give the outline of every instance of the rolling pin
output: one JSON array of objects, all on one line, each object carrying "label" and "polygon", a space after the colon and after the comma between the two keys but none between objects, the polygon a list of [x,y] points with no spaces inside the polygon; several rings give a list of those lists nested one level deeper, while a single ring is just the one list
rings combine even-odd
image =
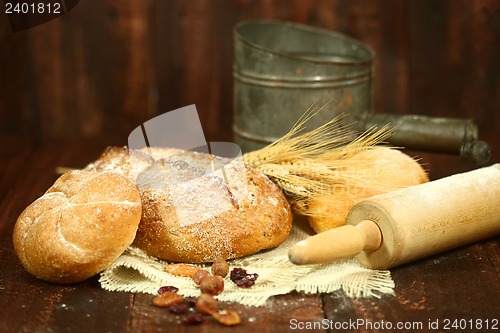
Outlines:
[{"label": "rolling pin", "polygon": [[387,269],[500,234],[500,163],[468,172],[454,175],[434,181],[375,196],[357,203],[350,211],[346,220],[346,225],[310,237],[294,245],[289,252],[289,260],[296,264],[307,264],[324,263],[343,258],[355,257],[364,266],[375,269]]}]

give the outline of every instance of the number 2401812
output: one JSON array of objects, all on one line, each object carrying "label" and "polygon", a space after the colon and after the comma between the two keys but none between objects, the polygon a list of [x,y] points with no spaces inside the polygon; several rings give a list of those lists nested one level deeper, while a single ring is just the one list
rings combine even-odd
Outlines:
[{"label": "number 2401812", "polygon": [[61,14],[61,4],[57,2],[51,3],[16,3],[16,4],[9,2],[5,2],[5,13],[8,14]]},{"label": "number 2401812", "polygon": [[444,319],[443,325],[443,330],[448,330],[452,329],[457,330],[471,329],[480,330],[498,330],[498,326],[499,322],[498,319],[490,319],[492,320],[484,319],[468,319],[470,320],[462,319],[458,319],[452,320],[448,319]]}]

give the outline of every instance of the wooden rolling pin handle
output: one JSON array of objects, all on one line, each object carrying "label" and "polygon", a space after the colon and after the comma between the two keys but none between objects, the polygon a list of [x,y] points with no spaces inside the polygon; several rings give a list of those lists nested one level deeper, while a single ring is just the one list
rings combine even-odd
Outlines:
[{"label": "wooden rolling pin handle", "polygon": [[365,238],[365,245],[362,251],[371,252],[377,250],[381,246],[382,240],[382,234],[380,229],[376,223],[370,220],[364,220],[356,225],[356,228],[359,228],[362,232]]},{"label": "wooden rolling pin handle", "polygon": [[355,226],[347,225],[317,234],[295,244],[289,251],[289,260],[293,263],[299,265],[325,263],[334,261],[340,259],[353,257],[363,251],[373,252],[380,247],[382,240],[382,236],[379,227],[372,221],[368,220],[364,220]]}]

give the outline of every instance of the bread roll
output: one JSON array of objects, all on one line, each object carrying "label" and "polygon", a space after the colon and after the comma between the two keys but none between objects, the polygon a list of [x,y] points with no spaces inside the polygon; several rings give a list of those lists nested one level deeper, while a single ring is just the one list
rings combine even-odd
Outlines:
[{"label": "bread roll", "polygon": [[140,197],[135,184],[123,176],[115,173],[99,173],[88,171],[72,171],[61,176],[45,194],[35,201],[22,212],[15,225],[13,237],[14,248],[22,264],[26,270],[38,278],[49,282],[64,283],[72,283],[82,281],[102,271],[120,255],[133,241],[139,224],[141,213]]},{"label": "bread roll", "polygon": [[350,174],[357,183],[347,188],[342,188],[334,193],[325,193],[312,198],[309,203],[309,209],[317,215],[308,217],[309,225],[318,233],[344,225],[350,209],[361,200],[389,191],[424,183],[429,181],[427,174],[419,163],[414,159],[398,150],[385,147],[377,147],[365,151],[352,158],[352,164],[345,170],[340,171]]},{"label": "bread roll", "polygon": [[292,220],[291,209],[280,188],[262,174],[254,169],[246,166],[239,160],[231,160],[207,154],[168,148],[152,148],[130,151],[125,148],[110,148],[97,160],[86,168],[98,171],[111,170],[122,173],[137,183],[143,206],[142,217],[134,244],[151,255],[169,261],[195,263],[210,262],[220,257],[227,259],[253,254],[261,250],[275,247],[284,241],[290,233]]}]

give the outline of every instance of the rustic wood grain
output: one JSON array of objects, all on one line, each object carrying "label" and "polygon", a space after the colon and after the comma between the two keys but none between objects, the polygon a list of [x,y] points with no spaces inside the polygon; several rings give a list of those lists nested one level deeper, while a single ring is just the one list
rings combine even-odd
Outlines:
[{"label": "rustic wood grain", "polygon": [[[321,295],[302,295],[295,293],[272,298],[265,307],[245,307],[238,304],[221,303],[221,306],[239,311],[242,321],[241,325],[229,328],[222,326],[208,316],[202,325],[188,326],[182,324],[182,317],[169,313],[167,309],[151,306],[153,295],[110,292],[100,289],[97,278],[92,278],[82,283],[66,286],[50,284],[38,280],[27,273],[21,266],[9,242],[2,239],[0,243],[0,262],[6,264],[9,269],[0,271],[0,295],[0,332],[102,332],[168,332],[174,330],[178,332],[216,332],[229,331],[237,333],[258,330],[264,332],[289,332],[290,320],[295,319],[302,321],[319,321],[323,319]],[[8,306],[12,300],[16,300],[15,306]]]},{"label": "rustic wood grain", "polygon": [[0,243],[0,262],[8,268],[0,271],[1,290],[0,305],[0,332],[9,332],[122,332],[128,331],[127,326],[130,316],[128,309],[132,308],[133,295],[125,293],[112,293],[101,290],[95,277],[77,285],[62,286],[43,282],[28,274],[22,267],[16,257],[10,241],[2,239]]},{"label": "rustic wood grain", "polygon": [[[16,218],[25,207],[42,194],[56,180],[55,167],[62,165],[80,168],[97,157],[105,147],[103,143],[112,140],[82,140],[48,141],[28,154],[29,164],[18,170],[9,169],[13,178],[11,191],[0,199],[0,262],[3,268],[0,272],[0,332],[87,332],[91,331],[124,332],[132,332],[171,331],[172,327],[181,332],[196,332],[200,331],[213,332],[229,329],[208,318],[202,326],[185,326],[180,323],[180,318],[163,309],[152,306],[152,295],[109,292],[101,290],[96,277],[82,283],[66,286],[51,284],[39,281],[24,270],[14,252],[12,245],[12,231]],[[321,295],[303,295],[295,293],[273,298],[266,307],[249,308],[236,304],[223,304],[240,312],[243,321],[241,326],[230,329],[236,332],[246,332],[257,329],[267,332],[288,332],[290,318],[297,318],[303,320],[319,320],[323,318]],[[10,160],[22,160],[25,154],[19,149],[17,155],[10,156]],[[16,306],[7,306],[14,302]]]},{"label": "rustic wood grain", "polygon": [[[289,332],[291,318],[303,321],[319,321],[323,319],[321,295],[304,295],[293,293],[272,298],[265,307],[245,307],[238,304],[222,303],[222,307],[234,309],[240,313],[242,324],[230,328],[224,327],[208,316],[202,325],[189,326],[182,324],[182,317],[169,313],[167,309],[154,307],[151,303],[154,295],[108,292],[101,289],[96,277],[77,284],[65,286],[46,283],[38,280],[24,270],[17,259],[9,241],[0,240],[0,261],[10,269],[0,271],[0,332],[154,332],[224,332],[229,331],[237,333],[255,331],[270,332]],[[15,299],[15,306],[10,306]]]},{"label": "rustic wood grain", "polygon": [[151,60],[149,15],[151,8],[149,2],[124,1],[117,3],[110,1],[83,2],[63,17],[29,30],[18,33],[20,37],[25,39],[29,59],[24,62],[29,71],[29,78],[34,109],[41,137],[55,138],[60,137],[91,137],[112,133],[126,137],[131,130],[142,122],[152,117],[156,111],[156,91]]},{"label": "rustic wood grain", "polygon": [[[29,30],[11,33],[5,15],[0,20],[0,40],[4,46],[0,52],[0,133],[29,135],[36,138],[93,137],[110,134],[125,139],[133,128],[156,115],[190,104],[196,104],[208,141],[232,140],[232,70],[233,50],[232,29],[237,22],[244,19],[276,19],[293,21],[327,28],[347,34],[364,42],[375,50],[374,109],[379,112],[406,113],[477,119],[481,136],[492,145],[492,162],[500,162],[500,145],[497,133],[500,128],[499,104],[500,42],[500,2],[492,0],[434,0],[416,1],[346,0],[240,1],[222,0],[215,5],[210,1],[103,1],[91,0],[80,3],[65,16]],[[446,170],[453,172],[471,170],[475,165],[461,163],[459,158],[430,154],[421,154],[437,175],[445,175],[444,165],[453,164],[455,168]]]},{"label": "rustic wood grain", "polygon": [[[20,213],[32,202],[43,194],[54,182],[58,176],[55,171],[56,167],[63,166],[74,168],[81,168],[98,157],[103,150],[109,145],[120,145],[120,141],[112,138],[105,139],[83,140],[45,141],[40,147],[34,148],[30,144],[14,146],[10,146],[11,150],[1,154],[3,158],[0,164],[0,171],[6,172],[1,175],[3,181],[0,188],[0,231],[0,238],[11,238],[13,226]],[[8,144],[3,139],[0,144]]]},{"label": "rustic wood grain", "polygon": [[[394,296],[385,295],[380,298],[361,298],[351,299],[340,293],[317,295],[306,295],[295,293],[274,297],[263,307],[246,307],[236,304],[224,304],[239,311],[243,321],[241,326],[230,328],[224,327],[209,319],[200,326],[185,326],[178,323],[179,318],[151,305],[152,295],[101,291],[96,277],[79,284],[64,286],[42,282],[33,277],[23,269],[12,248],[12,228],[19,213],[50,186],[57,177],[54,172],[55,167],[60,165],[82,167],[101,153],[107,143],[118,139],[94,139],[46,141],[37,146],[16,150],[2,150],[2,161],[7,160],[18,166],[23,161],[30,161],[17,170],[13,167],[3,168],[7,172],[3,177],[10,180],[9,189],[5,189],[6,183],[1,183],[0,192],[5,194],[0,198],[0,322],[0,332],[84,332],[95,331],[118,332],[169,332],[173,330],[181,332],[247,332],[251,331],[274,332],[290,332],[292,320],[302,323],[320,323],[324,318],[333,323],[363,319],[379,324],[382,320],[392,323],[403,322],[424,322],[439,319],[494,319],[500,311],[500,282],[498,274],[500,262],[499,238],[495,238],[396,268],[391,270],[396,286]],[[322,328],[310,331],[329,331]]]},{"label": "rustic wood grain", "polygon": [[71,23],[71,41],[74,52],[74,72],[77,78],[74,98],[76,105],[77,118],[83,123],[82,136],[94,136],[106,133],[126,134],[156,114],[156,85],[152,60],[150,19],[152,2],[122,1],[102,1],[97,3],[88,2],[80,4],[67,16]]},{"label": "rustic wood grain", "polygon": [[[500,312],[499,278],[500,258],[498,237],[391,270],[396,286],[394,296],[350,299],[341,293],[318,295],[289,294],[272,298],[265,307],[250,308],[230,303],[243,317],[243,325],[232,328],[223,327],[212,321],[193,327],[179,325],[177,317],[151,306],[151,295],[107,292],[100,289],[97,277],[76,285],[60,286],[38,281],[22,268],[12,248],[12,227],[22,210],[45,191],[57,177],[54,171],[55,166],[81,167],[97,157],[107,145],[125,145],[130,131],[141,123],[159,114],[190,104],[196,104],[208,141],[232,140],[232,28],[240,20],[261,18],[287,20],[333,29],[358,39],[375,49],[374,108],[377,112],[404,113],[477,119],[480,136],[492,145],[492,162],[500,162],[500,23],[500,3],[495,0],[356,0],[254,0],[188,1],[83,0],[65,16],[29,30],[11,33],[5,14],[0,17],[0,205],[0,332],[152,332],[250,332],[289,332],[291,319],[306,322],[318,322],[325,318],[334,322],[364,319],[379,322],[416,321],[425,324],[430,320],[496,318]],[[420,155],[433,179],[476,168],[475,164],[461,161],[459,157],[418,152],[408,152]]]},{"label": "rustic wood grain", "polygon": [[30,108],[30,91],[28,81],[28,74],[25,66],[27,59],[27,52],[22,35],[12,33],[7,17],[7,15],[0,15],[0,41],[2,45],[0,48],[0,135],[5,136],[11,136],[23,134],[34,129],[33,122],[31,121],[32,111]]},{"label": "rustic wood grain", "polygon": [[[328,318],[338,322],[345,322],[363,320],[372,323],[380,323],[386,321],[395,325],[399,322],[422,323],[424,329],[391,330],[385,329],[380,331],[386,332],[434,331],[429,329],[429,321],[440,320],[440,331],[443,331],[444,319],[457,320],[496,319],[500,310],[500,285],[498,273],[499,267],[498,259],[500,254],[499,239],[496,238],[454,250],[390,270],[396,285],[394,296],[384,295],[381,299],[365,298],[350,300],[338,294],[325,295],[325,312]],[[346,332],[373,332],[364,322],[357,330],[346,330]],[[489,303],[488,307],[480,306]],[[472,329],[467,331],[480,331]]]},{"label": "rustic wood grain", "polygon": [[[490,143],[492,150],[491,162],[500,162],[500,138],[498,134],[500,123],[499,75],[500,68],[497,60],[500,56],[500,24],[500,3],[495,1],[428,1],[411,1],[410,14],[411,37],[410,42],[410,76],[411,94],[408,102],[410,113],[437,116],[467,118],[475,119],[478,123],[480,137]],[[431,172],[437,175],[467,171],[477,167],[473,164],[461,162],[459,158],[447,156],[423,154],[424,158],[429,164]]]},{"label": "rustic wood grain", "polygon": [[21,175],[19,171],[26,167],[29,163],[31,155],[34,149],[34,145],[31,141],[24,138],[16,138],[12,137],[8,138],[4,138],[0,139],[0,184],[3,184],[0,188],[0,200],[2,200],[7,193],[13,190],[15,182]]}]

